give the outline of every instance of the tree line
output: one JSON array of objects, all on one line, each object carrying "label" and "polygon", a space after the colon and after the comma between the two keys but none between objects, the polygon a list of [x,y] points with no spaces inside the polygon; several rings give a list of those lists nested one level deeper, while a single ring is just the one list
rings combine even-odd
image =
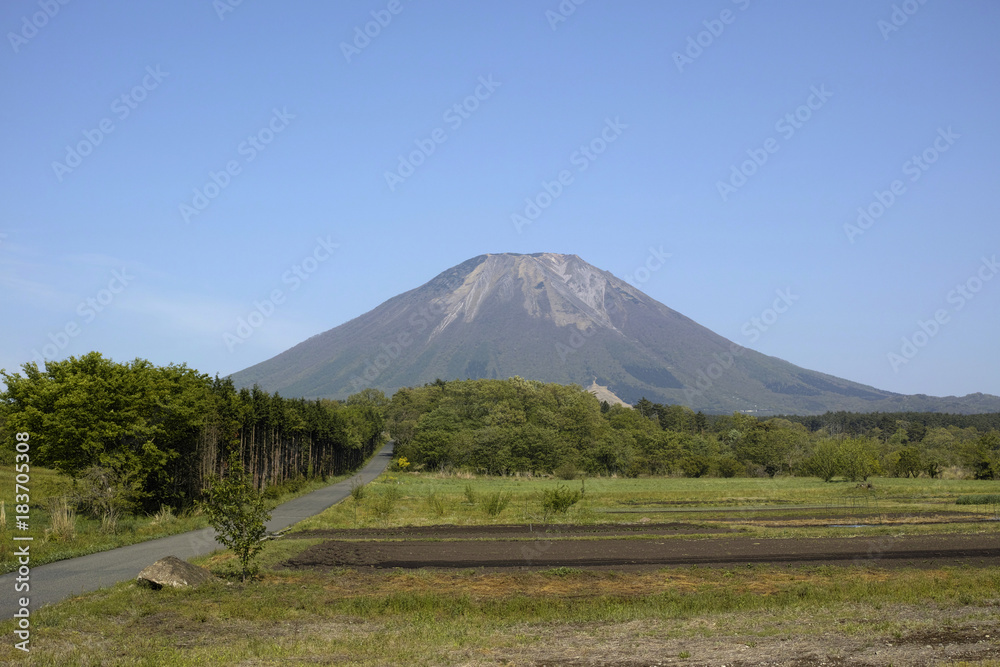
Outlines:
[{"label": "tree line", "polygon": [[861,413],[840,411],[820,415],[800,416],[782,416],[788,420],[805,425],[810,431],[815,432],[822,429],[829,433],[871,437],[886,440],[896,434],[901,428],[905,429],[907,439],[918,442],[922,440],[928,429],[955,427],[960,429],[974,428],[983,433],[993,430],[1000,430],[1000,413],[964,414],[925,412]]},{"label": "tree line", "polygon": [[370,388],[343,401],[289,399],[254,388],[236,390],[229,378],[209,377],[183,365],[156,366],[142,359],[119,364],[95,352],[79,357],[47,362],[41,370],[35,362],[23,365],[22,374],[0,371],[7,388],[0,395],[0,463],[13,463],[15,433],[30,432],[32,464],[51,467],[81,481],[93,513],[155,511],[164,505],[180,511],[190,506],[203,495],[213,477],[223,474],[231,453],[235,453],[257,491],[294,481],[342,474],[360,465],[383,441],[385,395]]},{"label": "tree line", "polygon": [[748,414],[706,415],[683,406],[655,404],[643,398],[633,407],[605,404],[577,385],[548,384],[516,377],[508,380],[437,381],[420,387],[401,389],[393,396],[386,410],[389,432],[396,441],[396,454],[407,458],[417,469],[463,469],[494,475],[521,473],[620,475],[757,476],[784,474],[863,480],[873,475],[939,476],[946,470],[978,478],[1000,478],[1000,436],[993,425],[1000,423],[1000,415],[985,415],[972,422],[961,415],[917,419],[912,414],[829,417],[822,423],[806,423],[804,418],[781,417],[762,420]]}]

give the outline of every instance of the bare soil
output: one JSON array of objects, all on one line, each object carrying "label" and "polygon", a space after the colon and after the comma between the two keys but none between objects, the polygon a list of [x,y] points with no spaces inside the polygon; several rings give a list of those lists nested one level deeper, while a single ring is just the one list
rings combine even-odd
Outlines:
[{"label": "bare soil", "polygon": [[1000,566],[1000,534],[962,534],[828,538],[765,539],[740,536],[736,531],[681,523],[627,525],[491,526],[434,526],[379,529],[348,529],[297,533],[291,538],[328,538],[285,563],[290,568],[476,568],[486,570],[573,568],[628,570],[654,569],[673,566],[731,566],[745,564],[816,565],[846,565],[937,568],[945,565]]},{"label": "bare soil", "polygon": [[[992,567],[1000,565],[1000,533],[836,538],[765,539],[748,537],[735,528],[706,527],[695,523],[646,523],[623,525],[569,525],[437,526],[309,531],[287,537],[325,539],[285,563],[287,567],[309,569],[351,568],[363,581],[380,580],[392,568],[439,570],[443,577],[462,569],[480,573],[489,591],[497,587],[490,577],[520,578],[518,573],[568,568],[591,571],[586,586],[596,592],[605,576],[620,582],[617,571],[641,572],[681,566],[726,567],[759,564],[786,566],[831,564],[882,568],[907,567],[938,568],[943,566]],[[693,665],[733,666],[784,665],[803,667],[815,665],[1000,665],[1000,613],[996,602],[978,606],[940,607],[936,605],[859,605],[838,618],[825,611],[815,619],[775,620],[741,612],[691,618],[584,624],[547,622],[512,629],[511,648],[485,653],[465,648],[442,656],[441,664],[567,667]],[[517,649],[521,635],[534,636],[538,640]],[[900,524],[914,517],[900,517]]]}]

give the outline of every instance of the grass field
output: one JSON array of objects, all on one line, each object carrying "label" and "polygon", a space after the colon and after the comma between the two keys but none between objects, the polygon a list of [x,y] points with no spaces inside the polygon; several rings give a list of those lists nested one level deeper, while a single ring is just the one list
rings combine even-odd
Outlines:
[{"label": "grass field", "polygon": [[[291,570],[282,564],[320,540],[276,540],[266,544],[259,580],[238,584],[236,559],[226,551],[194,560],[220,576],[222,581],[194,590],[152,590],[128,582],[33,612],[31,656],[12,648],[13,639],[0,646],[0,661],[42,665],[198,665],[211,664],[450,665],[775,664],[818,664],[822,663],[1000,665],[1000,568],[959,566],[934,569],[814,566],[675,567],[643,572],[613,572],[556,568],[545,571],[409,570]],[[1000,492],[998,482],[876,479],[872,490],[808,479],[586,479],[584,496],[564,514],[544,516],[541,493],[559,486],[578,491],[582,482],[532,478],[495,478],[389,473],[335,507],[296,526],[292,530],[407,525],[521,523],[536,521],[590,523],[683,520],[803,537],[839,535],[857,529],[767,525],[775,507],[781,514],[832,521],[857,514],[856,493],[877,497],[878,513],[928,516],[967,511],[951,518],[984,518],[989,508],[955,504],[960,496]],[[871,527],[899,534],[944,529],[939,525],[903,521]],[[493,497],[510,493],[506,506],[494,515],[487,511]],[[976,531],[997,532],[1000,521],[969,524]],[[10,638],[13,624],[0,622],[0,633]]]},{"label": "grass field", "polygon": [[[647,573],[620,573],[565,570],[500,574],[468,572],[364,572],[352,571],[308,572],[283,570],[281,562],[314,542],[309,540],[270,542],[263,559],[262,579],[248,584],[220,583],[193,590],[151,590],[129,582],[34,613],[30,665],[195,665],[216,664],[447,665],[616,664],[626,654],[634,664],[724,664],[734,653],[746,664],[782,655],[845,656],[895,647],[904,664],[924,664],[929,638],[946,632],[990,648],[997,631],[1000,569],[882,570],[871,568],[680,568]],[[230,555],[219,554],[197,560],[220,574],[236,571]],[[18,661],[21,653],[8,644],[0,648],[0,660]],[[4,636],[10,636],[11,622],[0,624]],[[966,664],[997,664],[982,660]]]},{"label": "grass field", "polygon": [[[534,477],[497,478],[431,474],[393,473],[384,475],[366,488],[362,499],[353,498],[297,525],[295,530],[410,525],[556,522],[585,524],[640,521],[733,521],[746,524],[788,523],[790,517],[813,517],[835,523],[855,522],[884,523],[893,514],[897,521],[940,513],[961,513],[973,517],[987,517],[996,511],[995,506],[959,505],[955,502],[964,495],[1000,493],[1000,481],[880,478],[872,481],[873,489],[858,488],[858,484],[797,477],[761,478],[643,478],[633,479],[601,478],[567,481]],[[542,492],[562,487],[569,491],[583,491],[579,501],[564,513],[546,513],[542,506]],[[507,505],[497,514],[489,513],[489,499],[509,493]]]}]

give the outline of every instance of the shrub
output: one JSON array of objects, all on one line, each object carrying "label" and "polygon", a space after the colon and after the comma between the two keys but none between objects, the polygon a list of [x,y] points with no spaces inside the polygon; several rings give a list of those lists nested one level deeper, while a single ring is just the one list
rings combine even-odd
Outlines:
[{"label": "shrub", "polygon": [[710,468],[710,461],[707,456],[697,455],[690,455],[684,457],[680,462],[680,467],[686,477],[697,478],[702,476],[708,473]]},{"label": "shrub", "polygon": [[564,461],[552,471],[557,478],[568,481],[576,479],[578,472],[577,468],[571,461]]},{"label": "shrub", "polygon": [[492,517],[498,516],[508,505],[512,497],[510,490],[492,493],[486,495],[482,504],[485,512]]},{"label": "shrub", "polygon": [[745,470],[745,465],[732,456],[726,456],[719,459],[717,463],[720,476],[724,478],[731,478],[735,477]]},{"label": "shrub", "polygon": [[73,500],[90,515],[101,520],[103,532],[113,533],[120,517],[132,513],[138,508],[141,495],[141,479],[136,471],[121,471],[110,467],[92,466],[84,471],[79,495]]},{"label": "shrub", "polygon": [[367,487],[358,480],[357,479],[352,482],[350,489],[350,495],[355,502],[361,502],[365,497],[367,493]]},{"label": "shrub", "polygon": [[570,507],[578,502],[582,496],[580,490],[571,490],[563,485],[560,485],[554,489],[548,489],[543,491],[542,496],[542,508],[545,515],[552,513],[566,513]]}]

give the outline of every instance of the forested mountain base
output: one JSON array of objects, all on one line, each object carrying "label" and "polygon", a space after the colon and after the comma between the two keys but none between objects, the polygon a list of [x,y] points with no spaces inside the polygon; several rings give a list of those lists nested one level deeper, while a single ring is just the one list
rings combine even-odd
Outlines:
[{"label": "forested mountain base", "polygon": [[839,477],[857,481],[879,474],[906,476],[953,474],[978,478],[1000,478],[1000,415],[950,415],[914,413],[862,415],[839,413],[792,421],[792,417],[760,420],[750,415],[708,416],[678,405],[661,405],[642,399],[633,408],[604,404],[577,385],[546,384],[514,377],[508,380],[439,381],[416,388],[398,390],[386,410],[390,431],[396,442],[396,451],[421,469],[465,469],[484,474],[545,473],[571,477],[579,473],[595,475],[773,476],[777,474],[813,475],[828,480]]},{"label": "forested mountain base", "polygon": [[383,407],[387,401],[380,391],[365,390],[345,401],[286,399],[254,388],[236,391],[230,380],[208,377],[182,365],[157,367],[142,359],[118,364],[95,352],[76,358],[47,362],[41,371],[34,362],[23,365],[23,375],[0,372],[8,388],[0,396],[0,463],[13,464],[15,433],[29,433],[31,465],[52,467],[81,481],[81,502],[95,512],[151,512],[166,506],[182,510],[198,499],[212,476],[222,474],[228,454],[236,450],[259,491],[291,480],[342,474],[361,464],[382,442],[384,428]]}]

